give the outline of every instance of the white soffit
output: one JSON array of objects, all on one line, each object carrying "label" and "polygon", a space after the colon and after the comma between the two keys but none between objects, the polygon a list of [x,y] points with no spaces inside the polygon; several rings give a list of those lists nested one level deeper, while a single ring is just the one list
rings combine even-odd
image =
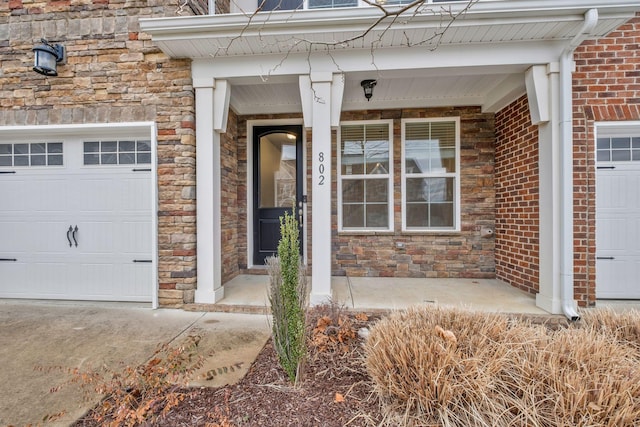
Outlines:
[{"label": "white soffit", "polygon": [[[374,7],[345,8],[258,13],[250,18],[241,14],[230,14],[149,19],[140,19],[141,30],[150,34],[154,42],[169,56],[193,59],[193,77],[224,78],[231,84],[230,105],[238,114],[281,113],[298,113],[302,111],[298,75],[308,75],[311,69],[345,74],[342,111],[368,109],[456,106],[480,106],[484,112],[496,112],[525,93],[525,70],[534,65],[557,61],[566,44],[578,34],[584,22],[584,14],[593,7],[599,10],[599,21],[593,33],[595,37],[604,36],[634,16],[640,7],[636,0],[581,0],[480,0],[450,26],[437,41],[420,44],[451,21],[439,15],[426,13],[400,19],[391,27],[383,23],[365,36],[348,43],[328,45],[360,34],[380,17],[381,11]],[[370,103],[364,99],[359,81],[372,78],[379,80]],[[465,6],[466,2],[430,4],[432,8],[447,7],[454,13]]]},{"label": "white soffit", "polygon": [[[441,37],[433,38],[434,32],[441,32],[450,20],[433,10],[443,8],[454,14],[466,6],[466,2],[432,4],[424,13],[399,18],[390,28],[384,21],[363,37],[357,37],[370,27],[381,15],[381,11],[374,7],[345,8],[266,12],[256,14],[250,18],[242,14],[229,14],[150,19],[140,19],[141,30],[152,35],[154,42],[170,57],[203,58],[307,52],[311,50],[333,50],[402,47],[412,44],[431,47],[449,44],[490,44],[519,41],[559,41],[572,39],[581,27],[586,10],[598,8],[600,20],[594,34],[604,35],[631,18],[640,8],[636,0],[620,0],[609,2],[598,0],[571,1],[567,0],[512,0],[492,1],[480,0],[450,26]],[[357,40],[342,43],[354,36]]]}]

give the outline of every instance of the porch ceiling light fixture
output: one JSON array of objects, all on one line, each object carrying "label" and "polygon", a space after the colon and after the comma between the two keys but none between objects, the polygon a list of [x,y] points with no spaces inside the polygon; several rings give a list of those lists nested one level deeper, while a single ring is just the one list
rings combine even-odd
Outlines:
[{"label": "porch ceiling light fixture", "polygon": [[51,44],[44,38],[40,40],[42,44],[37,45],[32,49],[35,53],[35,57],[33,70],[40,74],[47,76],[57,76],[57,63],[65,64],[65,47],[59,44]]},{"label": "porch ceiling light fixture", "polygon": [[373,89],[376,85],[378,80],[368,79],[366,80],[361,81],[361,85],[364,91],[364,95],[368,102],[371,98],[373,94]]}]

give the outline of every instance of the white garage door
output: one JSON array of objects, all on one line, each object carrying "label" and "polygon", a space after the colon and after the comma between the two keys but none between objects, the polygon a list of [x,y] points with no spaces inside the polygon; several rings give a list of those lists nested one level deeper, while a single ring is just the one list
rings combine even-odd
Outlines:
[{"label": "white garage door", "polygon": [[607,130],[614,136],[598,137],[597,144],[598,161],[597,174],[597,219],[596,223],[597,231],[596,294],[597,298],[622,299],[640,299],[640,137],[620,136],[620,131]]},{"label": "white garage door", "polygon": [[147,139],[107,139],[44,140],[13,142],[0,139],[0,298],[18,298],[130,301],[152,301],[152,259],[151,144]]}]

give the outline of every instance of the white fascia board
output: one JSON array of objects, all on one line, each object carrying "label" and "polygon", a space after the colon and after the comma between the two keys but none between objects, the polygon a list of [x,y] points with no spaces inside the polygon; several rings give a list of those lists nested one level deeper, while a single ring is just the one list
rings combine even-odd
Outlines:
[{"label": "white fascia board", "polygon": [[[240,37],[295,34],[301,31],[307,34],[316,32],[360,30],[367,27],[382,17],[382,13],[377,7],[356,7],[354,8],[340,8],[266,12],[248,16],[244,14],[224,14],[140,19],[141,30],[152,35],[155,40],[208,37]],[[546,21],[551,15],[556,19],[583,19],[583,15],[588,9],[597,8],[602,16],[611,13],[632,17],[640,8],[636,0],[619,0],[611,2],[600,0],[554,0],[480,1],[471,6],[456,23],[456,25],[470,25],[479,24],[474,20],[481,20],[484,25],[495,23],[520,23],[542,18]],[[443,5],[430,5],[414,15],[411,10],[406,14],[412,18],[402,23],[403,28],[423,28],[430,23],[436,26],[442,26],[442,16],[440,12],[456,14],[467,6],[467,1]],[[398,9],[402,6],[387,6],[388,10]],[[394,17],[389,17],[389,23]]]},{"label": "white fascia board", "polygon": [[[433,98],[425,99],[406,99],[387,101],[384,102],[384,108],[424,108],[447,107],[452,105],[461,106],[483,106],[483,112],[493,112],[498,111],[508,104],[502,105],[496,105],[489,109],[483,105],[487,102],[484,97],[480,96],[470,97],[472,96],[462,97]],[[276,105],[252,104],[241,104],[239,105],[234,105],[236,113],[242,115],[263,114],[267,109],[270,113],[277,114],[283,114],[298,113],[304,110],[301,104]],[[344,102],[340,111],[359,111],[378,108],[376,100],[368,103],[359,101],[357,102]],[[515,92],[514,96],[510,101],[524,94],[524,90]]]},{"label": "white fascia board", "polygon": [[374,100],[368,103],[360,101],[356,102],[345,102],[342,107],[342,111],[360,111],[370,109],[382,108],[386,109],[401,108],[428,108],[458,106],[477,106],[483,104],[485,98],[478,96],[453,97],[431,98],[425,98],[386,100],[383,102],[384,106],[379,108],[379,103]]},{"label": "white fascia board", "polygon": [[[378,72],[394,70],[435,69],[465,67],[489,67],[518,65],[545,64],[556,60],[566,44],[558,41],[518,42],[502,43],[500,47],[468,44],[460,45],[442,45],[435,51],[423,47],[401,48],[388,48],[375,51],[373,61],[371,50],[367,49],[336,51],[330,57],[324,54],[312,55],[314,70],[324,66],[327,70],[339,73],[366,71]],[[310,74],[309,55],[301,53],[289,55],[283,62],[282,56],[278,54],[235,57],[223,57],[194,60],[192,64],[193,78],[206,77],[223,78],[228,79],[260,76],[266,81],[273,76]]]},{"label": "white fascia board", "polygon": [[0,126],[0,137],[27,138],[46,136],[51,137],[63,137],[71,135],[79,137],[88,136],[95,137],[96,131],[111,136],[118,136],[139,137],[144,138],[149,137],[149,131],[155,129],[155,122],[115,122],[111,123],[104,123],[57,125],[36,125],[14,126]]}]

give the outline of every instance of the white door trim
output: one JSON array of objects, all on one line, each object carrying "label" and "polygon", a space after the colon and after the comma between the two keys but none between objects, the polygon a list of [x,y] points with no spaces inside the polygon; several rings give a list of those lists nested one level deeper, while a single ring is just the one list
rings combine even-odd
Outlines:
[{"label": "white door trim", "polygon": [[[625,270],[624,258],[638,255],[621,254],[624,243],[618,243],[612,248],[602,248],[605,244],[599,243],[598,235],[601,231],[596,230],[595,236],[596,258],[596,298],[605,299],[611,298],[616,299],[636,299],[638,294],[636,289],[625,288],[624,285],[605,288],[602,284],[603,277],[608,278],[613,271],[620,272],[622,280],[613,280],[612,283],[627,283],[624,277],[629,277],[628,270]],[[608,138],[623,137],[640,137],[640,121],[614,121],[612,122],[595,122],[593,132],[593,143],[596,171],[596,190],[599,186],[604,174],[610,177],[611,173],[620,178],[620,173],[640,173],[640,164],[637,160],[631,161],[617,161],[613,159],[606,161],[598,161],[598,141],[600,137]],[[603,198],[596,193],[595,220],[597,225],[602,218],[612,220],[611,213],[602,213],[598,198],[601,202]],[[638,224],[630,224],[626,221],[622,234],[633,236]],[[637,198],[631,198],[628,192],[621,195],[626,201],[633,200],[637,202]],[[604,274],[600,275],[602,268],[609,271],[610,275]],[[620,214],[620,205],[613,207],[617,214]],[[617,242],[625,240],[619,235],[620,239],[612,238]],[[607,264],[615,262],[615,266]],[[601,234],[600,239],[605,240]]]},{"label": "white door trim", "polygon": [[[248,120],[246,137],[247,145],[247,172],[246,181],[247,185],[246,198],[246,225],[247,235],[245,236],[247,243],[247,268],[257,268],[263,266],[255,266],[253,263],[253,251],[254,247],[253,236],[254,229],[253,224],[253,217],[252,213],[254,208],[253,203],[253,187],[254,183],[253,168],[254,155],[253,151],[253,128],[260,126],[299,125],[303,126],[302,133],[302,146],[303,158],[302,163],[306,169],[303,172],[303,194],[307,195],[306,147],[307,143],[306,136],[306,131],[302,119],[261,119],[257,120]],[[307,265],[307,221],[303,221],[303,232],[301,238],[301,244],[305,245],[303,264]],[[307,218],[307,204],[303,204],[303,218]]]}]

